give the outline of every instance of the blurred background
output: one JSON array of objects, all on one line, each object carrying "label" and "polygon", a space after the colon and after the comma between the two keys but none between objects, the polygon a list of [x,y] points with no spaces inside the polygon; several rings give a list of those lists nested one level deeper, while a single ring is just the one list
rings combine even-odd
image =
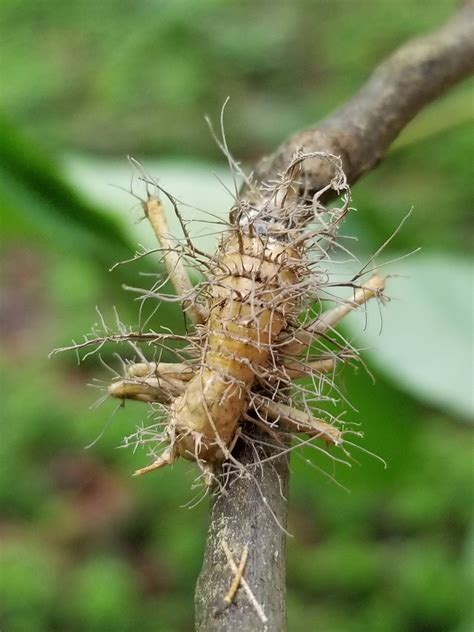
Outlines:
[{"label": "blurred background", "polygon": [[[137,304],[121,284],[140,285],[139,273],[157,271],[152,259],[108,272],[112,264],[132,255],[138,244],[154,245],[149,230],[129,192],[133,171],[125,156],[133,154],[160,183],[189,205],[225,215],[232,201],[219,179],[230,185],[231,177],[203,119],[208,113],[216,122],[227,95],[226,134],[233,154],[247,166],[276,147],[287,135],[324,117],[351,95],[380,60],[408,38],[428,31],[451,16],[458,2],[310,0],[267,2],[112,0],[66,3],[55,0],[3,0],[1,7],[1,164],[2,404],[0,476],[0,626],[3,632],[98,631],[184,632],[192,630],[194,584],[200,569],[207,524],[207,499],[193,509],[182,508],[193,496],[194,469],[184,463],[141,479],[131,478],[131,471],[149,462],[145,451],[117,448],[146,416],[146,408],[132,403],[116,413],[112,400],[91,408],[102,392],[86,387],[95,377],[106,383],[110,376],[97,355],[78,366],[74,352],[48,358],[51,349],[80,339],[97,319],[96,305],[110,322],[115,306],[127,324],[137,323]],[[382,255],[388,261],[421,247],[421,252],[386,267],[392,274],[382,321],[375,306],[365,327],[363,317],[352,316],[344,330],[360,347],[376,383],[363,371],[344,370],[339,382],[355,409],[348,416],[362,423],[364,447],[386,459],[388,468],[360,452],[359,465],[334,472],[348,493],[293,455],[288,556],[289,628],[292,632],[445,631],[467,632],[472,629],[472,504],[473,500],[471,366],[472,327],[469,247],[471,187],[473,81],[460,85],[423,112],[402,134],[381,166],[353,188],[355,207],[343,233],[359,237],[354,249],[362,260],[376,250],[413,206],[413,213]],[[182,319],[172,306],[161,309],[154,322],[169,327]],[[315,452],[306,456],[333,475],[332,466]],[[121,370],[112,348],[104,350],[103,359]],[[184,206],[186,217],[203,218],[195,209]],[[212,236],[201,236],[212,249]]]}]

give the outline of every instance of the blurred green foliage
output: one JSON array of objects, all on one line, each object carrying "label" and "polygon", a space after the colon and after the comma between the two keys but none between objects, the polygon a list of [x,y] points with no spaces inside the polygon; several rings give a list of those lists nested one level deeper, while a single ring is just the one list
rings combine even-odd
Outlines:
[{"label": "blurred green foliage", "polygon": [[[112,260],[119,253],[130,256],[134,249],[129,238],[116,221],[101,211],[83,201],[74,188],[66,183],[57,173],[57,168],[44,153],[23,139],[11,123],[0,119],[0,173],[2,181],[0,215],[3,228],[11,235],[16,234],[36,239],[40,238],[46,243],[55,242],[66,250],[73,248],[89,253],[95,260],[104,262]],[[23,213],[17,212],[19,206]]]},{"label": "blurred green foliage", "polygon": [[[116,448],[146,416],[140,404],[120,410],[94,447],[84,450],[100,433],[115,410],[113,401],[88,410],[101,392],[86,391],[85,384],[99,376],[106,384],[108,375],[96,356],[77,367],[73,353],[47,360],[48,351],[89,330],[98,304],[110,320],[115,304],[126,323],[136,323],[136,308],[119,286],[146,265],[106,273],[111,263],[128,256],[134,245],[124,222],[86,201],[61,174],[61,152],[85,151],[120,154],[193,156],[204,160],[218,155],[202,119],[205,113],[217,114],[227,94],[232,97],[226,125],[233,153],[249,161],[270,150],[289,133],[322,117],[351,94],[383,56],[408,37],[434,27],[453,11],[454,0],[441,0],[428,6],[412,0],[378,3],[335,1],[226,2],[222,0],[124,3],[113,0],[97,3],[23,2],[4,0],[0,9],[4,37],[0,65],[4,85],[0,100],[6,116],[1,126],[2,310],[2,431],[0,449],[0,628],[8,632],[105,630],[178,632],[192,629],[194,583],[200,568],[206,529],[206,501],[191,510],[180,507],[192,498],[193,467],[185,463],[143,479],[132,479],[129,473],[146,461],[146,454]],[[288,565],[290,631],[319,629],[328,632],[466,632],[471,629],[469,547],[472,542],[472,431],[455,417],[390,375],[377,374],[375,387],[364,372],[344,371],[341,384],[364,426],[366,448],[385,457],[388,469],[361,452],[360,465],[334,473],[349,494],[304,461],[328,468],[319,454],[309,450],[293,458]],[[359,212],[349,219],[344,232],[358,235],[361,253],[374,251],[413,204],[415,213],[389,249],[388,256],[418,247],[455,254],[467,250],[472,190],[469,178],[470,126],[468,119],[473,87],[469,82],[459,87],[409,127],[384,163],[355,188]],[[181,319],[172,306],[160,311],[160,323],[172,326]],[[107,349],[103,358],[112,363],[115,349]],[[440,362],[449,349],[439,348]]]},{"label": "blurred green foliage", "polygon": [[[1,96],[3,106],[50,145],[111,153],[198,155],[218,156],[203,120],[204,113],[217,113],[228,94],[232,99],[226,127],[231,147],[239,158],[256,157],[290,133],[319,119],[350,96],[380,59],[407,38],[419,34],[446,19],[453,11],[456,0],[438,0],[427,8],[415,0],[403,0],[397,3],[313,0],[264,0],[258,3],[217,0],[140,1],[132,3],[109,0],[97,3],[86,0],[66,5],[58,0],[21,1],[3,0],[0,18],[6,38],[0,68],[6,89]],[[467,95],[453,123],[471,109]]]}]

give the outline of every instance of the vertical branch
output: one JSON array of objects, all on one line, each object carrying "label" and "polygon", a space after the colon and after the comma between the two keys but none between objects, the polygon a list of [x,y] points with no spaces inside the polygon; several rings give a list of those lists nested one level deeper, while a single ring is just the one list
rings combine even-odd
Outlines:
[{"label": "vertical branch", "polygon": [[[202,570],[197,584],[195,600],[197,632],[221,632],[229,630],[243,632],[257,632],[261,630],[280,632],[286,629],[286,545],[287,499],[289,476],[289,466],[287,454],[255,467],[255,448],[240,441],[233,453],[245,468],[249,467],[256,478],[244,477],[236,479],[226,493],[218,493],[212,498],[210,520],[207,543]],[[227,561],[222,542],[226,542],[237,559],[246,545],[250,548],[244,576],[268,622],[263,622],[261,616],[241,586],[232,604],[226,604],[225,597],[231,584],[233,575]],[[266,448],[259,449],[259,460],[276,453],[275,449]],[[254,430],[254,437],[268,442],[268,435],[261,436]]]}]

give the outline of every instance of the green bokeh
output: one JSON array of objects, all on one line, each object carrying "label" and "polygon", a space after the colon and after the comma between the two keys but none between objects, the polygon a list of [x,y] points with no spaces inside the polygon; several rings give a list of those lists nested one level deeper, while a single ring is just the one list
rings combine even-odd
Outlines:
[{"label": "green bokeh", "polygon": [[[129,257],[136,244],[125,222],[86,201],[62,172],[62,156],[77,153],[171,157],[221,160],[202,118],[210,112],[215,120],[226,96],[231,95],[226,126],[232,152],[247,162],[270,150],[288,134],[326,115],[358,87],[378,60],[407,38],[435,27],[450,15],[456,2],[441,0],[428,6],[412,0],[388,3],[334,1],[226,2],[222,0],[124,3],[114,0],[98,3],[22,2],[6,0],[0,10],[4,37],[0,65],[3,80],[0,207],[2,222],[2,330],[5,344],[1,362],[2,414],[0,453],[0,628],[9,632],[98,630],[183,632],[193,629],[193,589],[202,558],[207,521],[207,499],[193,509],[180,507],[192,499],[193,467],[185,463],[143,479],[131,479],[130,472],[146,463],[146,453],[117,447],[145,418],[144,408],[133,403],[118,411],[94,447],[83,449],[100,434],[116,407],[112,401],[89,410],[102,391],[84,388],[96,377],[106,383],[109,375],[96,355],[78,367],[74,353],[46,358],[51,349],[81,336],[98,318],[97,305],[109,322],[116,306],[125,323],[137,323],[137,307],[120,285],[137,281],[138,271],[153,271],[152,262],[107,271],[113,262]],[[403,383],[372,368],[376,384],[363,372],[343,371],[342,390],[360,412],[350,415],[363,423],[364,447],[387,460],[388,470],[369,455],[354,453],[361,465],[337,466],[334,475],[347,492],[305,462],[306,458],[332,475],[332,463],[312,449],[293,456],[288,557],[289,629],[294,632],[318,629],[327,632],[467,632],[471,627],[469,548],[472,543],[472,430],[453,414],[403,388]],[[413,204],[415,212],[387,255],[417,248],[455,254],[468,250],[472,189],[470,177],[472,83],[467,82],[430,108],[408,128],[383,164],[354,188],[359,212],[350,218],[343,232],[358,234],[361,252],[374,252]],[[182,327],[181,316],[171,304],[160,311],[160,324]],[[104,349],[103,360],[113,366],[115,348]]]}]

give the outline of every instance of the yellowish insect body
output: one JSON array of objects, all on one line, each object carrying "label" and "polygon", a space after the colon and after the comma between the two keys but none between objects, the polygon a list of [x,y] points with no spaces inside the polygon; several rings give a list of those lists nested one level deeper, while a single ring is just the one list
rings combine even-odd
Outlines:
[{"label": "yellowish insect body", "polygon": [[291,290],[298,281],[298,252],[273,240],[240,233],[224,240],[210,280],[212,295],[204,345],[202,368],[191,381],[182,395],[171,404],[170,420],[176,431],[176,448],[179,455],[192,460],[202,459],[206,462],[222,460],[233,441],[241,418],[249,406],[250,392],[259,370],[266,367],[273,343],[287,324],[287,316],[294,311],[294,302],[291,298]]}]

